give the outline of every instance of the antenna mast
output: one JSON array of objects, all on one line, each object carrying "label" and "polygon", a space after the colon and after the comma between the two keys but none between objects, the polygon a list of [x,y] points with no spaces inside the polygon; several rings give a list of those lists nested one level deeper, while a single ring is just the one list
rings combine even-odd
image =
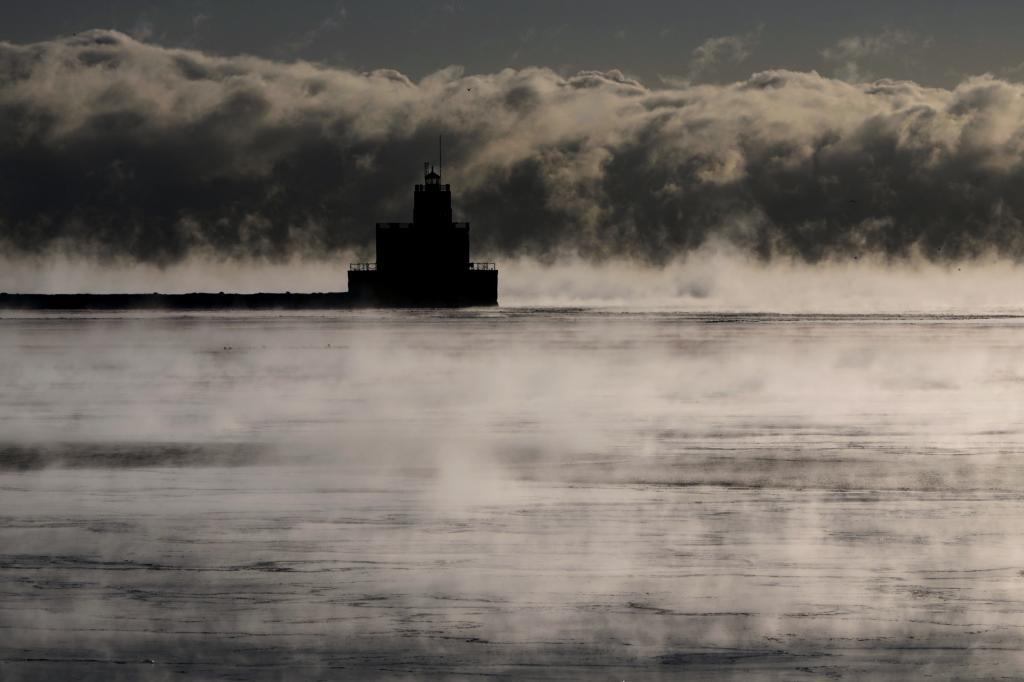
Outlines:
[{"label": "antenna mast", "polygon": [[439,177],[441,175],[441,171],[443,164],[443,149],[442,142],[443,136],[439,134],[439,154],[438,173]]}]

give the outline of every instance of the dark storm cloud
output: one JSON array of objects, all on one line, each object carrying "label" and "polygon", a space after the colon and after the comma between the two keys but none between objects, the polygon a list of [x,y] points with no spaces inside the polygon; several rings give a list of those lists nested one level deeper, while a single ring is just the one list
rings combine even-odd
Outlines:
[{"label": "dark storm cloud", "polygon": [[1024,259],[1024,87],[987,77],[968,79],[953,90],[926,88],[911,82],[846,83],[814,74],[771,70],[734,84],[651,89],[620,72],[583,72],[567,78],[540,67],[469,76],[450,68],[414,82],[396,71],[355,72],[247,57],[223,58],[140,43],[118,32],[95,31],[64,39],[29,45],[0,44],[0,242],[8,254],[56,251],[165,264],[199,252],[232,258],[326,255],[367,245],[374,220],[405,220],[419,162],[435,153],[437,134],[446,134],[445,178],[455,185],[459,213],[477,223],[477,244],[495,254],[552,258],[568,252],[596,258],[624,255],[659,262],[717,240],[732,243],[764,257],[791,255],[810,261],[870,253],[899,258],[919,253],[938,261],[995,253]]}]

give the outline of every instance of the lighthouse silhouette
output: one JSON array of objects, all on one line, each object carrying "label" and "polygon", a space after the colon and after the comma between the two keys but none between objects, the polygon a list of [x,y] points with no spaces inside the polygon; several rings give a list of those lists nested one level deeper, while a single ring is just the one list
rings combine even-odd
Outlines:
[{"label": "lighthouse silhouette", "polygon": [[357,305],[388,307],[449,307],[497,305],[498,272],[494,263],[475,263],[470,260],[470,223],[452,221],[452,198],[450,185],[441,183],[440,169],[424,163],[424,183],[415,185],[412,223],[376,223],[376,263],[351,263],[348,274],[348,290],[353,303]]}]

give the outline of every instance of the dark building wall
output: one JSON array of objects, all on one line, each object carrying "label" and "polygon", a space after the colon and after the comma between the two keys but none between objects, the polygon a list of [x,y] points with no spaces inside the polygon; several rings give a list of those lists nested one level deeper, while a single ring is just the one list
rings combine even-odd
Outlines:
[{"label": "dark building wall", "polygon": [[416,257],[415,239],[416,233],[412,225],[407,223],[401,224],[394,224],[378,225],[376,229],[376,241],[377,267],[379,271],[386,272],[403,270],[415,267]]},{"label": "dark building wall", "polygon": [[444,226],[452,223],[452,214],[450,185],[428,184],[424,185],[416,185],[414,196],[414,221],[417,225],[426,226]]},{"label": "dark building wall", "polygon": [[494,271],[461,270],[444,273],[435,273],[429,279],[422,279],[415,273],[404,271],[390,274],[379,271],[349,271],[348,276],[349,292],[353,305],[374,306],[420,307],[492,306],[498,304],[498,272]]},{"label": "dark building wall", "polygon": [[419,272],[437,270],[466,269],[469,265],[469,224],[450,224],[427,229],[409,224],[379,224],[376,231],[377,269],[383,272],[393,272],[403,270],[415,270]]},{"label": "dark building wall", "polygon": [[469,267],[469,228],[467,224],[465,227],[457,226],[449,226],[438,231],[432,240],[433,248],[428,248],[427,253],[439,268],[463,270]]}]

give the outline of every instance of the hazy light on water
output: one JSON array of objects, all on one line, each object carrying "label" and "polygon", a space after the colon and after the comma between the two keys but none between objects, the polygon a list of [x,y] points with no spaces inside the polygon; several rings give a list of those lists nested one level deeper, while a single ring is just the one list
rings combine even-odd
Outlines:
[{"label": "hazy light on water", "polygon": [[4,443],[0,534],[4,573],[15,581],[1,620],[18,634],[6,648],[57,659],[82,650],[99,659],[157,660],[166,674],[201,659],[212,677],[256,664],[329,667],[341,660],[365,673],[387,661],[445,672],[539,664],[555,676],[584,659],[654,677],[690,670],[717,676],[740,670],[794,671],[797,661],[821,674],[829,666],[896,678],[911,665],[1003,665],[999,648],[1020,643],[1013,603],[1020,561],[1019,501],[1024,321],[1013,318],[773,316],[503,308],[485,311],[231,315],[10,316],[0,320],[0,410]]}]

